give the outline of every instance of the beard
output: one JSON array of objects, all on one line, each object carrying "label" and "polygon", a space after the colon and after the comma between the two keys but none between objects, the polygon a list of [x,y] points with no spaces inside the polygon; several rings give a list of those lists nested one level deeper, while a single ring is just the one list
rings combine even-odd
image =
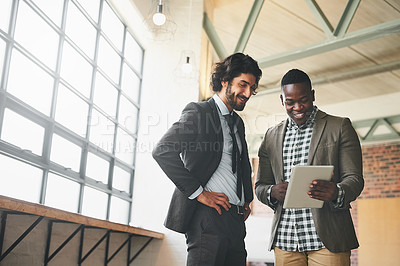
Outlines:
[{"label": "beard", "polygon": [[232,108],[233,109],[237,111],[241,111],[244,109],[245,105],[245,103],[242,104],[237,102],[237,96],[234,92],[233,94],[231,90],[232,85],[230,84],[229,83],[225,93],[226,97],[226,100],[227,98],[228,103]]}]

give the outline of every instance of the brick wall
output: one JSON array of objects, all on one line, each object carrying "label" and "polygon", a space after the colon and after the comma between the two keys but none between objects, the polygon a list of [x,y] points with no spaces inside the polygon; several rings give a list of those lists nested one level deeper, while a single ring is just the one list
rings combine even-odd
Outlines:
[{"label": "brick wall", "polygon": [[[395,143],[379,144],[367,144],[362,146],[363,162],[363,170],[365,182],[365,187],[359,199],[374,198],[379,198],[400,197],[400,142]],[[273,213],[271,209],[260,202],[255,198],[252,204],[252,215],[261,216],[272,217]],[[351,204],[352,207],[351,212],[356,231],[357,233],[357,200]],[[351,261],[352,259],[352,266],[358,266],[358,251],[356,249],[352,251]],[[255,181],[258,167],[258,158],[254,158],[252,161],[254,174],[253,178],[253,182]]]},{"label": "brick wall", "polygon": [[379,145],[363,146],[362,150],[363,152],[363,163],[365,183],[365,187],[360,197],[361,198],[377,198],[400,197],[400,143],[394,143],[390,144],[383,144]]},{"label": "brick wall", "polygon": [[[359,198],[359,199],[376,198],[381,198],[400,197],[400,142],[395,143],[380,144],[368,145],[363,145],[362,149],[363,159],[363,171],[365,183],[364,189]],[[352,208],[351,212],[357,233],[357,226],[358,222],[357,217],[357,201],[352,203]],[[358,266],[358,250],[352,250],[352,266]]]}]

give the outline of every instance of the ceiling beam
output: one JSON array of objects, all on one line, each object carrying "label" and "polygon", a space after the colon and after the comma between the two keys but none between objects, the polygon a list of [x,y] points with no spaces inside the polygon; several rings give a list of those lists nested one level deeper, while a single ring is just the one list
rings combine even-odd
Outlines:
[{"label": "ceiling beam", "polygon": [[208,37],[208,38],[212,45],[215,51],[220,59],[224,58],[228,56],[227,52],[214,27],[212,23],[207,14],[208,13],[204,13],[203,16],[203,27]]},{"label": "ceiling beam", "polygon": [[[377,74],[396,70],[400,69],[400,61],[391,62],[377,65],[375,65],[366,67],[352,70],[329,75],[321,77],[311,78],[313,86],[318,85],[343,81],[362,77]],[[276,86],[264,87],[260,86],[260,90],[254,97],[265,95],[278,92],[281,90],[280,86]]]},{"label": "ceiling beam", "polygon": [[245,24],[235,49],[235,53],[238,52],[243,52],[247,44],[253,30],[253,29],[258,17],[264,3],[264,0],[255,0],[253,4],[252,8]]},{"label": "ceiling beam", "polygon": [[400,32],[400,19],[399,19],[373,26],[353,32],[347,34],[341,38],[334,38],[310,45],[297,48],[278,54],[262,58],[257,60],[261,68],[265,68],[300,59],[323,53],[368,41],[388,36]]},{"label": "ceiling beam", "polygon": [[357,10],[361,0],[349,0],[337,26],[333,33],[334,36],[339,37],[343,37],[347,31],[354,16],[356,11]]},{"label": "ceiling beam", "polygon": [[315,16],[317,20],[321,26],[323,30],[328,37],[331,37],[333,33],[333,28],[329,21],[326,17],[325,15],[318,5],[315,0],[306,0],[306,2],[309,6],[311,10]]},{"label": "ceiling beam", "polygon": [[[381,140],[400,139],[400,132],[392,125],[400,123],[400,115],[396,115],[389,117],[384,117],[353,122],[353,126],[355,130],[363,128],[367,128],[368,132],[363,136],[361,136],[358,131],[357,133],[362,141],[372,141]],[[382,126],[387,129],[388,133],[375,134],[379,126]]]}]

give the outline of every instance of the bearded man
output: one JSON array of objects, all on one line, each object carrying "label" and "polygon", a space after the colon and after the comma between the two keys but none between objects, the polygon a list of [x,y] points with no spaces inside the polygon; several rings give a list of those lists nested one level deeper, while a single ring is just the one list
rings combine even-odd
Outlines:
[{"label": "bearded man", "polygon": [[245,247],[244,238],[246,234],[245,221],[250,213],[249,203],[253,200],[250,165],[243,121],[233,110],[242,111],[250,97],[254,94],[261,76],[261,72],[256,61],[249,56],[241,53],[235,53],[215,65],[211,78],[211,87],[215,94],[210,100],[198,103],[189,103],[184,109],[178,122],[174,123],[158,143],[153,151],[153,156],[167,176],[176,186],[165,222],[165,226],[170,229],[185,234],[188,248],[187,265],[245,266],[247,254]]}]

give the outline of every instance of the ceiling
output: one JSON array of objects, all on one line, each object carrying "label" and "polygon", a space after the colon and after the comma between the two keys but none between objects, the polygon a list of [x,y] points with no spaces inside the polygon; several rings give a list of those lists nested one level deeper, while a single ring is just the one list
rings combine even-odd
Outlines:
[{"label": "ceiling", "polygon": [[212,8],[206,6],[203,26],[214,49],[215,61],[239,50],[250,55],[258,61],[263,71],[263,76],[260,82],[259,93],[250,100],[241,115],[245,120],[250,135],[262,135],[268,127],[284,119],[284,110],[279,101],[280,79],[289,69],[298,68],[309,74],[316,92],[316,104],[322,109],[335,114],[348,116],[354,121],[400,115],[400,108],[396,105],[400,104],[400,0],[349,0],[264,0],[211,0],[205,2],[210,4]]}]

